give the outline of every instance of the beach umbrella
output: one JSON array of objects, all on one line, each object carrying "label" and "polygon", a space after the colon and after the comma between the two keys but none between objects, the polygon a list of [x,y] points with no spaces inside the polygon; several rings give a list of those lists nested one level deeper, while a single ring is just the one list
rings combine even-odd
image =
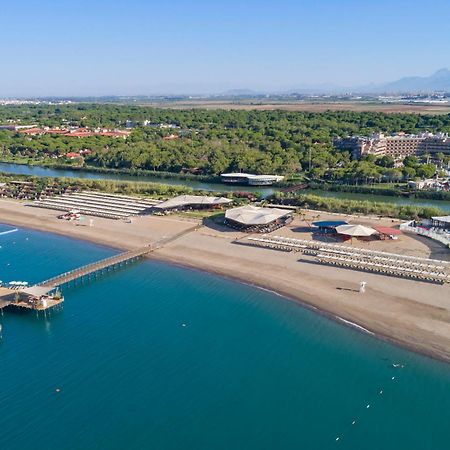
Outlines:
[{"label": "beach umbrella", "polygon": [[353,237],[365,237],[370,236],[378,232],[375,229],[361,225],[341,225],[337,227],[336,228],[337,233],[350,236]]}]

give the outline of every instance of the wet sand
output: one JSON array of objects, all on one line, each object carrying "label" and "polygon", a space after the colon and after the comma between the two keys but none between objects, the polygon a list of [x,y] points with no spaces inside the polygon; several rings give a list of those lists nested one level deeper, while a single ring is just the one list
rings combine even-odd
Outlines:
[{"label": "wet sand", "polygon": [[[313,308],[333,318],[341,318],[373,333],[411,349],[450,362],[450,285],[439,285],[314,264],[297,253],[288,253],[242,245],[245,240],[245,235],[212,222],[184,235],[152,253],[150,257],[191,268],[218,274],[273,291]],[[78,226],[74,223],[57,219],[58,212],[25,206],[20,202],[1,199],[0,204],[0,222],[64,235],[122,249],[131,249],[157,242],[193,227],[198,220],[174,215],[162,217],[148,216],[133,218],[132,223],[94,218],[94,226]],[[372,249],[449,260],[450,252],[438,244],[426,239],[402,235],[398,241],[355,242],[352,244]],[[309,221],[317,218],[318,212],[307,214],[306,221],[297,218],[289,227],[279,230],[273,234],[297,237],[303,239],[312,237],[306,228]],[[353,222],[395,226],[391,219],[354,218]],[[357,292],[360,281],[367,281],[367,289],[365,295]],[[320,219],[336,216],[321,212]]]}]

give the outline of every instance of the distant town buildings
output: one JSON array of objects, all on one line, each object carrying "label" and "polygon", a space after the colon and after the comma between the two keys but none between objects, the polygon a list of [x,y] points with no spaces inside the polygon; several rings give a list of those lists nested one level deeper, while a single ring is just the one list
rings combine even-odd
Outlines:
[{"label": "distant town buildings", "polygon": [[430,154],[433,158],[437,153],[450,154],[450,139],[448,133],[440,133],[436,134],[428,133],[423,133],[415,135],[409,134],[399,133],[392,135],[386,135],[382,133],[377,133],[368,137],[358,136],[351,136],[343,138],[336,138],[333,142],[334,147],[343,150],[347,150],[351,151],[353,159],[358,159],[362,156],[371,154],[377,156],[382,156],[387,155],[393,157],[396,161],[407,156],[421,156],[425,154]]},{"label": "distant town buildings", "polygon": [[18,131],[24,129],[36,128],[36,125],[23,125],[9,124],[7,125],[0,125],[0,131],[3,130],[14,131]]},{"label": "distant town buildings", "polygon": [[425,190],[446,191],[450,191],[450,179],[436,179],[432,179],[418,180],[414,181],[412,180],[408,181],[408,187],[417,190]]},{"label": "distant town buildings", "polygon": [[65,128],[54,128],[44,127],[42,128],[35,127],[31,128],[16,130],[23,134],[28,136],[51,135],[60,135],[68,137],[76,137],[80,138],[82,137],[101,136],[126,139],[130,135],[130,131],[118,130],[100,129],[96,129],[92,130],[88,128],[71,127]]},{"label": "distant town buildings", "polygon": [[160,123],[152,122],[148,120],[144,120],[142,123],[143,126],[154,128],[165,129],[179,129],[180,127],[179,125],[172,123]]}]

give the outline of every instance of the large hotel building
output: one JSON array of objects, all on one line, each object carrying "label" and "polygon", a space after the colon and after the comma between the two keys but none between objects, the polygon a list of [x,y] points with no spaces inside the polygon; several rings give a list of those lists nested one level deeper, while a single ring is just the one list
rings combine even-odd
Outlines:
[{"label": "large hotel building", "polygon": [[339,149],[351,151],[353,159],[358,159],[362,156],[372,154],[378,156],[388,155],[393,157],[396,161],[408,156],[420,156],[426,154],[430,154],[432,158],[436,153],[450,154],[450,139],[448,134],[440,133],[436,134],[428,133],[424,133],[417,135],[412,135],[401,133],[393,135],[385,135],[381,133],[377,133],[367,137],[357,136],[353,136],[342,138],[337,138],[333,140],[334,147]]}]

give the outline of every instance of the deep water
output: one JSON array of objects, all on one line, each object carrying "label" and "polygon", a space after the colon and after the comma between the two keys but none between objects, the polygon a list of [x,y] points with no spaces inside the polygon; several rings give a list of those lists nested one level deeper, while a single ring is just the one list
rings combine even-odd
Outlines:
[{"label": "deep water", "polygon": [[[0,345],[0,450],[57,449],[247,450],[336,449],[366,450],[415,449],[449,449],[450,366],[401,349],[329,320],[292,302],[265,291],[214,276],[153,261],[142,261],[92,282],[65,290],[65,303],[62,310],[37,317],[35,313],[4,312]],[[69,269],[114,254],[113,250],[53,235],[21,229],[11,234],[0,234],[0,279],[37,282]],[[403,364],[404,368],[392,368],[393,363]],[[12,228],[0,225],[0,233]]]}]

